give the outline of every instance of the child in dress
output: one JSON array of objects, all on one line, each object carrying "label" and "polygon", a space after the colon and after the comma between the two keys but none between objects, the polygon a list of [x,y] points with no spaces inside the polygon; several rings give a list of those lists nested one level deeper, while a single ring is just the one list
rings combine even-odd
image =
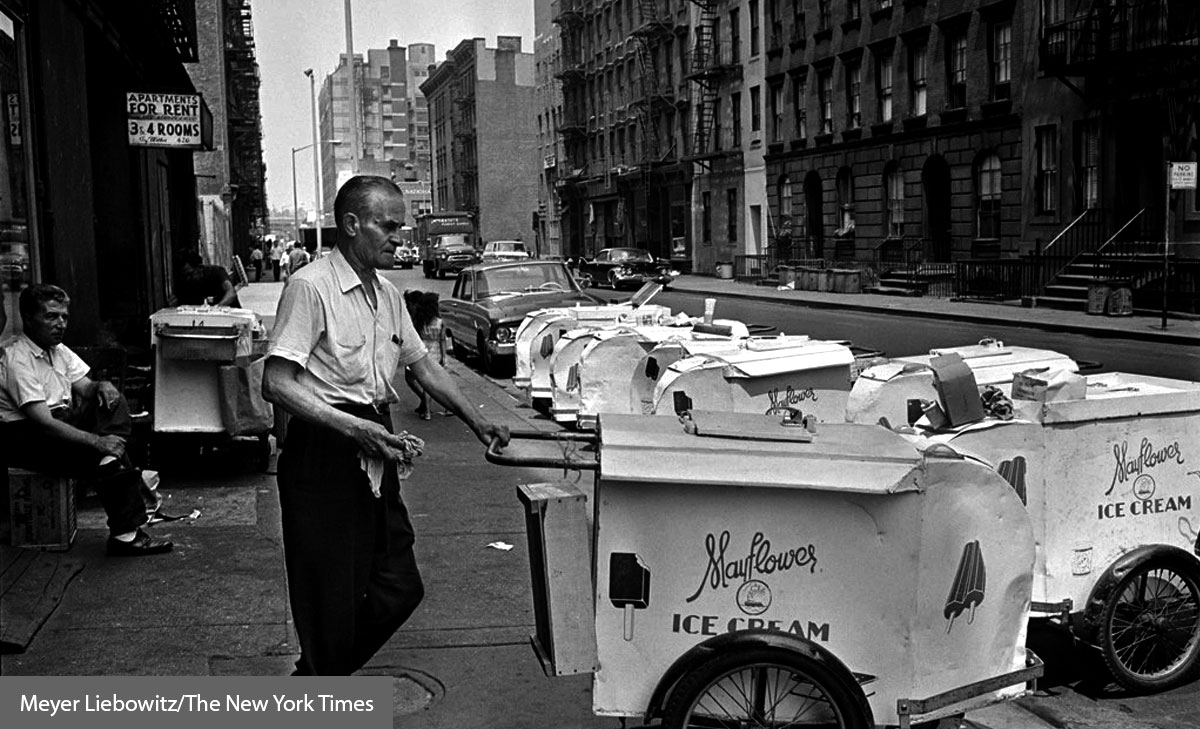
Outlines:
[{"label": "child in dress", "polygon": [[[413,324],[428,349],[430,354],[442,367],[445,363],[445,347],[442,324],[438,309],[439,294],[432,292],[411,290],[404,293],[404,299]],[[405,368],[405,381],[418,398],[419,404],[415,412],[424,420],[431,420],[429,397],[410,370]]]}]

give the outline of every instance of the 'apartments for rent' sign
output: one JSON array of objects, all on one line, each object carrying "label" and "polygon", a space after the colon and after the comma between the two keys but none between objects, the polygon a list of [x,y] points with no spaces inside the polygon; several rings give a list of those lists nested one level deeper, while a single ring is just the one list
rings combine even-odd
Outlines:
[{"label": "'apartments for rent' sign", "polygon": [[202,148],[202,100],[198,94],[172,94],[137,92],[127,92],[128,139],[131,146]]}]

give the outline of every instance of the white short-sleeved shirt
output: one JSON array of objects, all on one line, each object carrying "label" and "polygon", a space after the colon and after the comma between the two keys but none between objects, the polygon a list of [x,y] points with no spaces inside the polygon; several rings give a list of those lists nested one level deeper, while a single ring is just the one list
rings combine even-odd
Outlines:
[{"label": "white short-sleeved shirt", "polygon": [[378,308],[372,308],[361,281],[338,248],[332,253],[304,267],[288,280],[278,307],[268,356],[282,357],[304,367],[300,381],[327,403],[333,405],[378,405],[399,400],[391,381],[399,368],[416,362],[428,353],[414,327],[398,290],[389,282],[377,276],[374,283]]},{"label": "white short-sleeved shirt", "polygon": [[6,344],[0,352],[0,422],[12,422],[26,419],[20,408],[31,403],[43,401],[52,409],[70,405],[72,398],[71,385],[87,375],[91,367],[65,345],[59,344],[46,351],[23,334]]}]

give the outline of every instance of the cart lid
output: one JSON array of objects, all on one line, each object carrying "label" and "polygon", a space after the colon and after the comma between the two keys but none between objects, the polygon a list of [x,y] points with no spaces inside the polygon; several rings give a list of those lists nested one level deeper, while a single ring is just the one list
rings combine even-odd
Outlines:
[{"label": "cart lid", "polygon": [[1087,377],[1086,397],[1082,399],[1057,401],[1042,403],[1014,400],[1014,405],[1023,417],[1039,420],[1044,424],[1070,423],[1109,419],[1177,414],[1200,414],[1200,382],[1160,378],[1131,373],[1113,372]]},{"label": "cart lid", "polygon": [[727,367],[726,377],[764,377],[782,373],[838,367],[850,367],[854,361],[854,355],[849,348],[839,343],[819,341],[806,341],[791,346],[760,350],[743,349],[736,352],[719,352],[706,355],[714,364],[718,363]]},{"label": "cart lid", "polygon": [[741,413],[716,413],[726,430],[739,432],[738,437],[705,436],[687,433],[677,417],[600,413],[601,450],[600,469],[601,479],[655,484],[713,484],[748,487],[792,488],[882,494],[919,490],[918,479],[923,456],[902,437],[878,425],[822,424],[809,442],[772,441],[754,434],[793,426],[780,426],[781,417]]},{"label": "cart lid", "polygon": [[926,371],[932,358],[957,352],[972,371],[978,385],[1010,383],[1015,373],[1033,369],[1065,369],[1072,372],[1078,372],[1078,364],[1068,356],[1048,350],[1006,346],[1001,343],[932,349],[929,355],[894,358],[888,363],[869,368],[859,375],[869,381],[887,382],[899,376]]}]

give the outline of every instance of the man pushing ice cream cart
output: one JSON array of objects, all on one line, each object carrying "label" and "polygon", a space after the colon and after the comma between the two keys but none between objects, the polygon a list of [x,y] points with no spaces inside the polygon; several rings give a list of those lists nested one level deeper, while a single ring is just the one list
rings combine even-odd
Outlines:
[{"label": "man pushing ice cream cart", "polygon": [[803,419],[697,410],[678,417],[600,413],[598,433],[516,434],[507,452],[488,450],[491,462],[526,467],[562,467],[597,472],[591,497],[570,482],[521,486],[518,491],[526,507],[536,622],[533,644],[548,675],[593,673],[593,710],[597,715],[662,719],[663,727],[908,726],[914,720],[933,720],[1020,695],[1041,671],[1041,662],[1024,648],[1034,556],[1033,531],[1022,502],[999,474],[944,447],[922,452],[901,436],[879,426],[839,424],[805,427]]}]

